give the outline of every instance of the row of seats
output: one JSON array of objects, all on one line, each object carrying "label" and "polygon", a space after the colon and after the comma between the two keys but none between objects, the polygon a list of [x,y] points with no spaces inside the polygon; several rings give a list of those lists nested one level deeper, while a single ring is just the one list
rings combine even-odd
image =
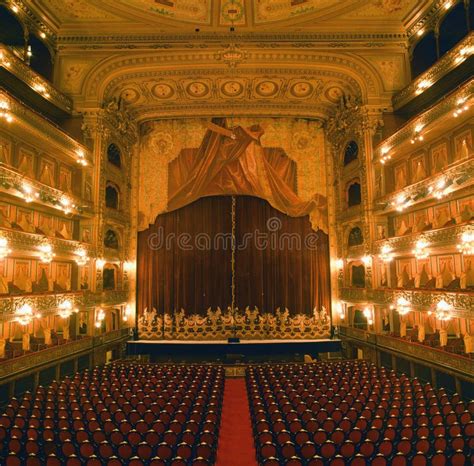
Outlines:
[{"label": "row of seats", "polygon": [[224,382],[224,371],[221,366],[199,365],[164,365],[119,363],[93,369],[76,375],[61,382],[54,382],[47,388],[39,386],[34,393],[26,393],[21,400],[13,398],[0,418],[0,463],[9,466],[29,465],[33,466],[66,464],[70,466],[130,463],[136,466],[144,464],[203,465],[212,464],[215,459],[222,406]]},{"label": "row of seats", "polygon": [[379,465],[392,464],[398,466],[410,464],[417,466],[432,464],[436,466],[473,464],[469,455],[474,446],[474,403],[465,404],[458,395],[450,396],[442,389],[436,390],[429,384],[423,385],[419,380],[401,376],[364,361],[345,361],[311,364],[289,364],[248,367],[246,374],[247,387],[258,459],[261,464],[318,465],[370,464]]}]

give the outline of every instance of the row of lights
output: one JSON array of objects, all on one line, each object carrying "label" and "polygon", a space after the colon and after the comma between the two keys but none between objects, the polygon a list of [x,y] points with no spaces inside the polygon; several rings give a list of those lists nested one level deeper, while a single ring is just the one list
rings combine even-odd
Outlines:
[{"label": "row of lights", "polygon": [[[33,188],[30,184],[24,183],[21,188],[20,192],[23,199],[26,203],[30,203],[40,198],[40,193]],[[59,207],[64,213],[64,214],[68,215],[72,213],[77,206],[72,202],[70,198],[66,196],[62,196],[59,200]]]},{"label": "row of lights", "polygon": [[[36,318],[42,318],[41,314],[34,311],[31,305],[26,303],[21,306],[15,311],[15,322],[16,322],[23,326],[29,325]],[[64,300],[58,307],[58,314],[61,318],[65,319],[70,317],[73,313],[77,313],[80,311],[76,308],[74,308],[72,302],[69,300]]]},{"label": "row of lights", "polygon": [[10,124],[13,120],[13,116],[11,115],[10,108],[10,103],[8,99],[2,94],[0,94],[0,118],[6,120]]},{"label": "row of lights", "polygon": [[[448,303],[442,298],[436,305],[434,309],[434,313],[437,319],[443,321],[451,320],[452,316],[453,306]],[[399,297],[395,305],[391,305],[390,308],[396,310],[400,315],[404,316],[411,312],[412,310],[410,301],[403,297]],[[428,315],[432,315],[433,311],[428,311]]]},{"label": "row of lights", "polygon": [[[10,7],[11,10],[16,14],[20,13],[19,12],[19,8],[16,3],[11,2]],[[42,39],[46,39],[47,35],[44,31],[40,31],[39,34],[39,35]]]}]

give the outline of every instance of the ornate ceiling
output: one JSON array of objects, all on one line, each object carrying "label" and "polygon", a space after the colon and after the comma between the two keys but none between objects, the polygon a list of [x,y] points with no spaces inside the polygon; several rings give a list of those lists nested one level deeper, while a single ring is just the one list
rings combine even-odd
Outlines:
[{"label": "ornate ceiling", "polygon": [[348,26],[379,29],[383,24],[383,31],[391,30],[400,31],[405,18],[413,14],[430,2],[415,0],[27,0],[31,7],[52,18],[60,34],[69,34],[75,31],[83,31],[93,35],[107,32],[148,32],[153,33],[174,31],[178,32],[191,31],[197,28],[207,32],[225,30],[232,26],[241,31],[286,29],[301,30],[318,30],[335,28],[347,30]]}]

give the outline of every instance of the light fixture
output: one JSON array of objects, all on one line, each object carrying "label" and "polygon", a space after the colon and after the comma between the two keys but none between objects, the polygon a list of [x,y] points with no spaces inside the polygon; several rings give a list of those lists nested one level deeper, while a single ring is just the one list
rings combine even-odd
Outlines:
[{"label": "light fixture", "polygon": [[427,89],[432,86],[433,83],[431,81],[424,79],[420,81],[417,86],[416,94],[420,94]]},{"label": "light fixture", "polygon": [[11,252],[11,249],[9,249],[8,244],[9,244],[7,239],[3,237],[0,237],[0,260],[2,260],[6,258]]},{"label": "light fixture", "polygon": [[449,187],[453,184],[452,180],[447,180],[447,179],[443,177],[439,179],[438,180],[435,185],[428,188],[428,192],[433,195],[436,199],[441,199],[447,195],[452,189]]},{"label": "light fixture", "polygon": [[25,303],[15,311],[15,321],[24,326],[28,325],[32,322],[34,318],[39,318],[42,316],[39,314],[35,314],[30,304]]},{"label": "light fixture", "polygon": [[474,255],[474,229],[472,230],[463,232],[461,236],[460,241],[457,246],[457,249],[464,255],[471,256],[469,255]]},{"label": "light fixture", "polygon": [[418,30],[417,32],[417,36],[420,37],[423,35],[424,31],[423,27],[422,29]]},{"label": "light fixture", "polygon": [[76,160],[77,163],[83,166],[87,166],[88,164],[88,162],[85,156],[85,154],[83,150],[81,149],[77,149],[76,152],[78,158]]},{"label": "light fixture", "polygon": [[413,251],[413,253],[417,259],[424,259],[428,257],[429,255],[427,248],[429,244],[426,240],[422,239],[419,239],[416,243],[415,248]]},{"label": "light fixture", "polygon": [[424,140],[424,136],[421,133],[423,126],[422,124],[419,124],[415,127],[414,134],[411,140],[411,144],[415,144],[416,142],[420,142]]},{"label": "light fixture", "polygon": [[95,327],[100,328],[105,318],[105,313],[103,309],[101,308],[99,308],[98,312],[97,310],[96,318]]},{"label": "light fixture", "polygon": [[11,10],[15,13],[18,13],[19,11],[19,7],[18,9],[17,5],[13,4],[10,6]]},{"label": "light fixture", "polygon": [[68,197],[64,196],[60,199],[60,203],[62,207],[62,209],[66,215],[70,214],[75,206],[74,205]]},{"label": "light fixture", "polygon": [[24,199],[26,203],[31,203],[34,199],[39,197],[39,194],[36,192],[34,190],[30,185],[25,183],[22,187],[22,191],[23,199]]},{"label": "light fixture", "polygon": [[132,311],[131,306],[127,304],[123,312],[123,321],[126,322],[127,322],[132,315]]},{"label": "light fixture", "polygon": [[366,317],[368,325],[372,325],[373,323],[373,310],[368,306],[364,308],[363,313],[364,317]]},{"label": "light fixture", "polygon": [[381,251],[379,255],[380,259],[384,262],[390,262],[393,260],[394,254],[392,253],[392,249],[389,245],[385,244],[387,245],[382,246]]},{"label": "light fixture", "polygon": [[65,319],[71,316],[73,311],[73,306],[70,300],[65,300],[59,305],[58,309],[58,314],[61,318]]},{"label": "light fixture", "polygon": [[410,201],[406,198],[404,194],[400,194],[396,197],[395,201],[392,202],[392,206],[394,206],[397,211],[402,211],[407,208],[410,204]]},{"label": "light fixture", "polygon": [[385,146],[381,148],[381,158],[380,160],[382,164],[385,164],[387,160],[389,160],[391,159],[391,155],[389,155],[390,148],[386,146]]},{"label": "light fixture", "polygon": [[341,258],[334,260],[334,264],[335,266],[338,270],[342,270],[344,266],[344,260]]},{"label": "light fixture", "polygon": [[51,244],[47,243],[43,244],[44,245],[39,246],[40,254],[40,261],[43,263],[51,263],[55,255],[52,248]]},{"label": "light fixture", "polygon": [[448,10],[452,5],[452,2],[448,0],[448,2],[447,0],[444,4],[444,9]]},{"label": "light fixture", "polygon": [[83,266],[87,264],[89,262],[89,258],[86,251],[83,249],[78,249],[75,253],[77,257],[76,258],[75,260],[76,262],[79,266]]},{"label": "light fixture", "polygon": [[136,267],[136,263],[133,261],[126,261],[123,263],[124,271],[127,271],[125,272],[129,273],[134,271]]},{"label": "light fixture", "polygon": [[445,321],[452,319],[451,312],[453,310],[453,306],[452,306],[442,299],[437,303],[436,308],[436,317],[438,320]]},{"label": "light fixture", "polygon": [[43,32],[39,32],[41,33],[39,34],[42,39],[45,39],[46,37],[46,33],[42,31]]},{"label": "light fixture", "polygon": [[338,301],[336,305],[337,313],[340,319],[343,320],[345,317],[345,310],[344,305],[342,301]]},{"label": "light fixture", "polygon": [[400,296],[397,300],[396,307],[395,307],[397,311],[400,315],[404,315],[408,314],[411,310],[411,306],[410,308],[411,303],[406,299]]},{"label": "light fixture", "polygon": [[13,121],[13,118],[10,112],[10,102],[8,98],[2,93],[0,93],[0,118],[4,119],[9,123]]},{"label": "light fixture", "polygon": [[462,62],[468,58],[468,57],[474,53],[474,46],[464,46],[459,52],[454,61],[458,64]]},{"label": "light fixture", "polygon": [[455,117],[457,117],[461,114],[469,109],[469,105],[466,102],[467,99],[465,98],[461,98],[457,100],[456,104],[456,108],[453,113],[454,118]]},{"label": "light fixture", "polygon": [[102,269],[103,268],[105,264],[105,260],[101,258],[97,258],[99,259],[96,259],[96,266],[98,269]]},{"label": "light fixture", "polygon": [[43,95],[44,97],[49,98],[50,96],[50,95],[47,90],[47,89],[44,84],[40,83],[34,83],[32,87],[35,90],[39,93]]},{"label": "light fixture", "polygon": [[370,255],[366,255],[361,258],[361,259],[363,263],[367,266],[371,264],[372,260],[372,257]]}]

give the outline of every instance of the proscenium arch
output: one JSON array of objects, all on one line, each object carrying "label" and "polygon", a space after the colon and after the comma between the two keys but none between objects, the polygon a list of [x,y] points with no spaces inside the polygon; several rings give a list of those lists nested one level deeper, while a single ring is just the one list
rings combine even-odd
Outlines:
[{"label": "proscenium arch", "polygon": [[[196,53],[192,54],[171,50],[155,55],[148,53],[132,56],[114,56],[101,61],[88,72],[83,82],[81,91],[84,107],[98,107],[107,97],[111,83],[120,80],[136,78],[145,73],[153,73],[157,78],[170,77],[180,74],[184,77],[191,77],[195,73],[200,76],[212,71],[223,76],[229,75],[229,68],[216,60],[214,51]],[[255,76],[255,70],[264,71],[273,76],[288,68],[288,59],[292,60],[293,68],[291,69],[293,73],[297,70],[299,75],[313,71],[337,72],[351,80],[357,83],[362,104],[369,103],[372,99],[388,98],[383,88],[382,80],[378,72],[369,62],[358,56],[347,53],[343,54],[331,53],[317,53],[298,50],[292,50],[287,53],[283,51],[255,52],[248,62],[238,66],[237,72]],[[177,60],[176,56],[187,60],[187,62]]]}]

